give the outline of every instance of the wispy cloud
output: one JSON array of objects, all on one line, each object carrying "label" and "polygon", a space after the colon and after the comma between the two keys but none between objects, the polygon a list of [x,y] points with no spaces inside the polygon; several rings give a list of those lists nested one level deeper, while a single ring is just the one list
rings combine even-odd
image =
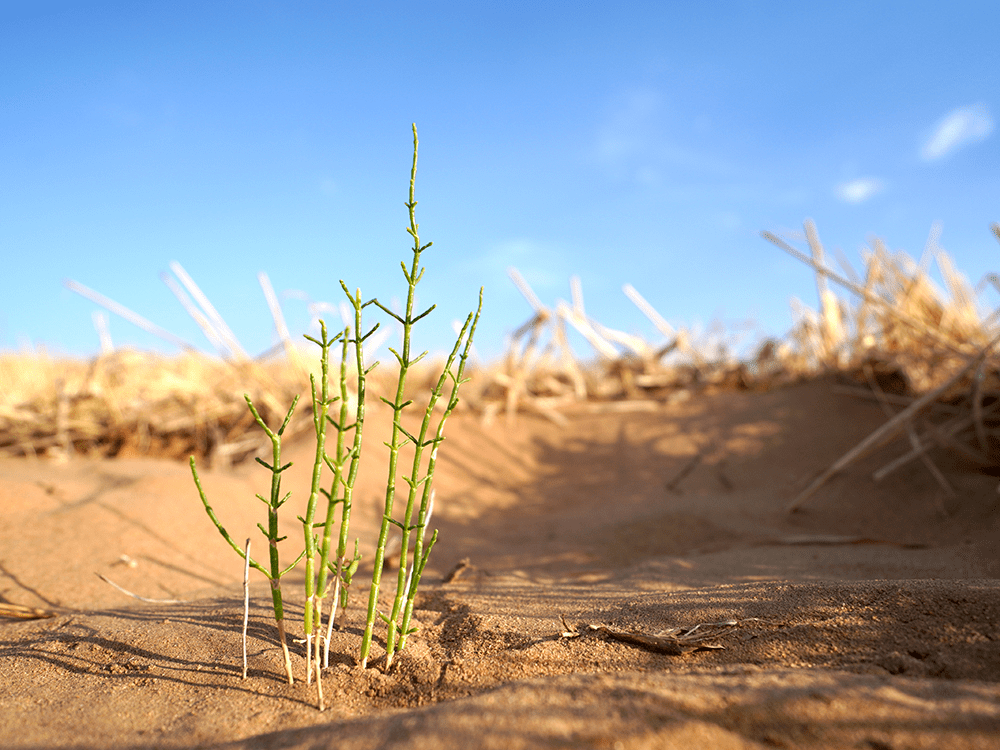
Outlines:
[{"label": "wispy cloud", "polygon": [[643,151],[650,135],[650,130],[661,103],[661,98],[656,92],[649,90],[634,90],[626,94],[611,113],[599,130],[596,146],[596,153],[599,159],[608,163],[616,163],[629,158]]},{"label": "wispy cloud", "polygon": [[859,204],[868,200],[883,190],[885,186],[882,180],[872,177],[865,177],[838,184],[834,189],[834,193],[838,199],[846,203]]},{"label": "wispy cloud", "polygon": [[[629,179],[647,186],[661,186],[665,178],[681,172],[699,175],[725,173],[730,167],[724,160],[677,143],[667,130],[664,98],[658,91],[644,88],[628,91],[617,100],[597,130],[594,151],[597,160],[617,178]],[[697,116],[691,114],[691,122],[700,121]]]},{"label": "wispy cloud", "polygon": [[920,157],[926,161],[934,161],[944,158],[963,146],[984,141],[994,131],[994,120],[987,106],[983,103],[957,108],[943,117],[920,149]]}]

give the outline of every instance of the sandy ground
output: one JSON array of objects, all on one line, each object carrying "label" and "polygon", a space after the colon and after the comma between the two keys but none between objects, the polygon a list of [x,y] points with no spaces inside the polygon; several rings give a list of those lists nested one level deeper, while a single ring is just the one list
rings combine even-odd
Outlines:
[{"label": "sandy ground", "polygon": [[[441,531],[418,601],[418,631],[388,675],[377,660],[364,671],[357,664],[365,591],[363,565],[344,627],[335,633],[324,681],[329,710],[317,711],[313,686],[285,684],[266,582],[254,580],[249,633],[249,677],[241,681],[242,563],[209,523],[183,463],[143,458],[54,463],[24,460],[0,461],[0,598],[56,613],[48,619],[0,619],[0,746],[7,748],[522,748],[983,748],[1000,746],[1000,517],[996,480],[939,456],[958,497],[946,497],[918,462],[875,484],[870,473],[906,448],[889,446],[831,482],[794,515],[783,508],[810,479],[885,420],[880,409],[820,382],[762,394],[722,393],[652,410],[614,412],[581,405],[563,427],[531,415],[487,427],[469,414],[452,418],[439,467],[435,524]],[[268,474],[248,463],[234,470],[203,471],[204,484],[217,513],[237,540],[250,536],[258,555],[265,546],[254,525],[263,518],[254,492],[266,492]],[[366,439],[369,471],[360,477],[352,533],[370,547],[380,514],[386,412],[371,408]],[[288,445],[290,503],[283,512],[288,553],[299,548],[312,446]],[[704,639],[660,653],[620,638],[697,626]],[[301,577],[286,577],[289,635],[301,636]],[[145,597],[182,600],[176,604],[139,603],[98,579],[98,573]],[[299,678],[305,673],[300,644],[292,643]],[[458,577],[442,580],[465,559]]]}]

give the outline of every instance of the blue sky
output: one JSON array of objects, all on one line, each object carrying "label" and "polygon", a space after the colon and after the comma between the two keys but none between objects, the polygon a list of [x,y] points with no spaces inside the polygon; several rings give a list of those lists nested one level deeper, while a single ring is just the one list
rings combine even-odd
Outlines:
[{"label": "blue sky", "polygon": [[[830,253],[838,247],[859,267],[859,250],[873,233],[918,256],[933,222],[943,222],[942,245],[973,280],[1000,268],[1000,249],[987,226],[1000,218],[1000,154],[994,120],[1000,110],[1000,5],[993,2],[667,2],[626,4],[520,3],[106,2],[0,1],[0,253],[0,350],[42,344],[51,351],[90,356],[99,348],[90,302],[62,286],[68,278],[95,289],[199,347],[212,348],[158,276],[175,260],[194,278],[252,355],[269,348],[275,335],[256,273],[267,272],[296,335],[309,325],[308,300],[340,303],[339,279],[387,302],[406,293],[398,262],[409,257],[405,207],[414,121],[421,141],[417,194],[422,240],[432,242],[419,300],[440,306],[417,333],[419,348],[441,349],[484,285],[487,298],[477,347],[487,358],[500,354],[505,336],[531,314],[505,272],[516,265],[546,304],[569,298],[568,276],[580,275],[588,313],[603,324],[658,339],[658,334],[620,290],[630,282],[673,324],[756,321],[758,334],[782,334],[790,326],[789,297],[816,304],[812,272],[759,237],[760,229],[789,234],[812,216]],[[175,351],[119,318],[110,319],[114,345]]]}]

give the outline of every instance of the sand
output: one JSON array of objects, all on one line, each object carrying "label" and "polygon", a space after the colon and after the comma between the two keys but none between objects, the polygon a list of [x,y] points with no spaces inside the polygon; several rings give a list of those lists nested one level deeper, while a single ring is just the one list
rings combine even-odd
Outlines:
[{"label": "sand", "polygon": [[[887,446],[829,483],[793,515],[784,508],[811,479],[885,420],[881,409],[821,381],[763,393],[720,393],[633,412],[582,403],[560,425],[529,415],[487,426],[472,413],[453,416],[440,457],[435,524],[441,531],[418,600],[416,632],[388,675],[383,670],[380,634],[368,670],[357,666],[366,585],[363,562],[344,627],[335,633],[324,681],[329,710],[316,710],[314,688],[305,684],[302,645],[292,640],[297,683],[285,683],[266,581],[253,578],[249,633],[249,676],[241,680],[242,564],[205,515],[185,464],[166,459],[0,460],[0,598],[51,613],[47,619],[0,619],[0,746],[7,748],[748,748],[983,748],[1000,746],[1000,517],[997,481],[943,454],[933,454],[958,493],[948,498],[918,461],[875,484],[870,475],[907,446]],[[252,495],[267,490],[268,472],[249,462],[234,469],[202,470],[212,505],[233,536],[263,551],[261,504]],[[369,409],[368,464],[359,481],[352,531],[368,554],[380,514],[386,411]],[[283,522],[289,552],[302,546],[298,514],[306,496],[312,447],[307,441],[287,446],[289,503]],[[290,636],[301,637],[301,574],[285,578]],[[623,639],[665,632],[677,635],[663,653]],[[98,578],[97,573],[146,598],[179,600],[172,604],[136,602]]]}]

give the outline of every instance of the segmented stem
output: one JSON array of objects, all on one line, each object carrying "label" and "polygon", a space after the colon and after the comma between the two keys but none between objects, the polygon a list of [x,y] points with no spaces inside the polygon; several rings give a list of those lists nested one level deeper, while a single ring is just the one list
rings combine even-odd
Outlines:
[{"label": "segmented stem", "polygon": [[[416,589],[437,534],[425,550],[423,540],[429,514],[432,482],[438,446],[443,439],[444,422],[457,403],[457,392],[481,309],[482,291],[478,311],[468,317],[425,408],[423,420],[417,435],[410,434],[402,425],[402,412],[412,402],[403,400],[408,369],[427,353],[412,359],[410,355],[411,337],[413,325],[433,310],[433,306],[415,316],[413,310],[416,287],[425,271],[420,266],[421,253],[433,244],[421,245],[415,214],[415,185],[418,149],[417,129],[413,125],[414,149],[407,206],[410,221],[407,231],[413,239],[413,259],[409,269],[401,264],[408,286],[405,310],[401,317],[377,301],[372,302],[402,325],[403,335],[401,353],[392,350],[400,366],[394,402],[383,399],[393,410],[393,430],[388,446],[390,453],[384,510],[376,553],[361,652],[361,665],[367,666],[376,613],[386,622],[386,669],[391,668],[394,654],[403,647],[408,632]],[[401,534],[401,550],[395,597],[388,617],[377,612],[381,575],[389,533],[392,525],[398,526]],[[399,450],[408,443],[413,443],[413,459],[410,472],[404,479],[408,486],[407,499],[402,521],[393,518]],[[434,410],[449,377],[455,381],[445,414],[439,423],[436,436],[428,440]],[[432,445],[428,468],[422,473],[423,450]],[[410,538],[413,531],[418,531],[411,563],[410,556]],[[452,374],[452,368],[460,349],[462,353],[457,375]],[[414,525],[414,511],[418,517]],[[422,497],[417,504],[418,492]]]},{"label": "segmented stem", "polygon": [[394,402],[382,399],[393,408],[393,424],[391,438],[387,445],[390,451],[384,509],[374,561],[374,569],[369,595],[365,629],[363,634],[361,650],[361,666],[366,667],[369,655],[375,620],[383,566],[390,525],[394,523],[392,516],[396,490],[395,486],[399,449],[409,441],[401,424],[401,412],[410,403],[403,400],[408,368],[423,356],[410,360],[411,333],[414,322],[427,312],[414,319],[413,312],[416,286],[423,272],[419,265],[420,255],[430,244],[421,247],[415,213],[415,183],[418,155],[418,138],[415,124],[413,130],[414,149],[410,180],[408,207],[410,224],[406,229],[413,239],[413,255],[411,267],[408,272],[405,263],[401,264],[408,283],[408,290],[404,313],[402,317],[387,308],[376,300],[375,304],[402,324],[403,332],[401,353],[391,350],[397,359],[399,372]]},{"label": "segmented stem", "polygon": [[305,547],[305,594],[304,629],[306,637],[307,672],[307,685],[311,682],[313,663],[311,644],[319,626],[320,604],[317,599],[317,579],[316,566],[317,544],[314,523],[317,502],[321,491],[320,487],[322,468],[328,460],[325,449],[328,410],[331,403],[329,396],[329,348],[342,334],[329,340],[325,323],[321,319],[321,339],[308,338],[321,347],[321,364],[320,383],[318,391],[315,376],[310,375],[314,428],[316,436],[316,444],[311,481],[311,486],[305,516],[300,518],[303,528]]},{"label": "segmented stem", "polygon": [[198,474],[194,457],[190,457],[190,466],[196,487],[208,515],[220,533],[233,549],[251,565],[269,579],[272,593],[272,604],[289,684],[293,684],[294,680],[283,623],[284,615],[280,579],[301,560],[302,554],[289,566],[282,571],[277,544],[285,538],[278,536],[278,510],[289,497],[281,495],[281,474],[293,464],[281,465],[281,437],[291,418],[299,398],[294,399],[280,428],[276,431],[271,430],[257,411],[249,395],[245,395],[245,399],[254,418],[268,436],[272,444],[272,463],[269,464],[258,457],[256,461],[272,472],[270,498],[256,495],[268,507],[268,527],[258,526],[268,541],[270,569],[266,568],[252,558],[248,559],[245,551],[239,547],[219,521],[208,501]]},{"label": "segmented stem", "polygon": [[[458,393],[461,385],[468,380],[462,378],[470,355],[472,343],[482,308],[483,289],[481,289],[476,313],[468,316],[449,359],[434,390],[435,395],[443,392],[447,377],[452,379],[452,387],[447,406],[438,424],[427,465],[426,474],[427,480],[424,484],[417,524],[418,533],[415,540],[413,556],[413,569],[404,593],[405,599],[398,650],[402,650],[410,632],[410,623],[420,578],[437,537],[436,529],[428,546],[424,551],[424,537],[432,508],[433,500],[432,479],[435,473],[438,450],[444,439],[445,423],[459,403]],[[466,334],[465,345],[460,356],[457,372],[453,374],[451,368],[456,354]],[[425,422],[430,419],[438,396],[433,396],[425,413]]]}]

